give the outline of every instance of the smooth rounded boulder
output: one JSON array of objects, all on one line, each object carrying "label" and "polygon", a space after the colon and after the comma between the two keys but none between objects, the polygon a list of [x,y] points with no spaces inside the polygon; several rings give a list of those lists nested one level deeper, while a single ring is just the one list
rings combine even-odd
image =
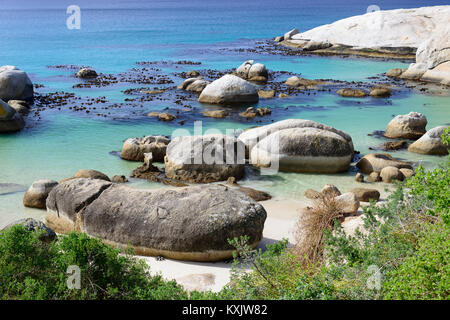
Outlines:
[{"label": "smooth rounded boulder", "polygon": [[33,85],[27,74],[23,71],[14,66],[7,65],[0,67],[0,99],[7,101],[12,100],[32,100],[34,92]]},{"label": "smooth rounded boulder", "polygon": [[420,138],[409,146],[408,151],[421,154],[432,155],[447,155],[449,147],[443,144],[441,136],[446,128],[449,128],[446,126],[440,126],[429,130]]},{"label": "smooth rounded boulder", "polygon": [[340,135],[330,131],[311,127],[305,128],[293,128],[281,130],[271,134],[259,142],[251,149],[250,156],[251,164],[258,167],[265,168],[277,168],[281,171],[290,172],[329,173],[334,173],[346,171],[349,167],[353,156],[353,149],[351,144],[344,138]]},{"label": "smooth rounded boulder", "polygon": [[337,134],[344,138],[350,145],[353,151],[353,144],[351,136],[344,132],[340,130],[334,128],[311,120],[297,119],[285,119],[287,120],[282,120],[269,125],[253,128],[245,131],[239,135],[238,139],[245,143],[246,149],[247,154],[249,154],[253,147],[260,141],[271,134],[281,130],[295,128],[315,128],[332,132]]},{"label": "smooth rounded boulder", "polygon": [[140,190],[99,180],[81,179],[74,179],[59,185],[52,190],[47,200],[47,211],[46,218],[47,224],[57,232],[66,233],[76,230],[101,239],[106,243],[124,248],[131,247],[136,255],[162,256],[173,259],[196,261],[215,261],[232,258],[232,254],[235,249],[228,243],[228,239],[244,236],[248,236],[250,245],[254,247],[260,242],[267,213],[261,205],[243,193],[230,187],[215,185],[193,186],[167,190]]},{"label": "smooth rounded boulder", "polygon": [[355,194],[359,201],[364,202],[370,202],[371,200],[376,202],[378,201],[380,197],[380,193],[379,191],[375,189],[363,188],[355,188],[349,191],[354,194]]},{"label": "smooth rounded boulder", "polygon": [[256,88],[249,82],[237,76],[228,74],[214,81],[206,86],[200,95],[198,101],[203,103],[216,104],[227,104],[250,103],[254,103],[258,102],[259,98]]},{"label": "smooth rounded boulder", "polygon": [[24,206],[29,207],[41,209],[46,209],[46,201],[47,197],[50,192],[58,183],[57,181],[45,179],[41,179],[36,181],[29,187],[24,196],[23,201]]},{"label": "smooth rounded boulder", "polygon": [[399,168],[391,166],[389,166],[384,168],[383,168],[380,173],[380,176],[383,182],[388,183],[392,183],[394,180],[403,181],[405,177],[399,169]]},{"label": "smooth rounded boulder", "polygon": [[411,112],[406,115],[399,115],[392,119],[387,126],[386,130],[384,135],[389,138],[393,138],[416,139],[420,138],[426,131],[427,119],[423,114],[416,112]]},{"label": "smooth rounded boulder", "polygon": [[356,163],[356,167],[360,169],[363,173],[367,174],[371,174],[373,172],[381,172],[382,169],[389,166],[400,168],[412,169],[411,164],[407,162],[395,159],[389,154],[376,153],[374,154],[370,154],[366,155],[362,158]]},{"label": "smooth rounded boulder", "polygon": [[127,160],[144,162],[144,153],[152,153],[153,161],[158,162],[163,162],[166,154],[167,145],[170,143],[170,139],[164,136],[148,136],[141,138],[130,138],[125,141],[122,148],[121,153],[121,158]]},{"label": "smooth rounded boulder", "polygon": [[0,133],[6,133],[15,132],[19,131],[24,128],[25,124],[23,117],[13,108],[4,101],[0,99]]},{"label": "smooth rounded boulder", "polygon": [[237,180],[243,177],[244,173],[245,155],[245,147],[242,142],[233,137],[221,134],[191,136],[180,136],[173,139],[167,147],[167,151],[165,159],[165,172],[168,178],[183,181],[197,183],[206,183],[226,180],[230,177],[233,177]]},{"label": "smooth rounded boulder", "polygon": [[183,81],[183,83],[178,86],[178,89],[180,89],[192,92],[201,93],[204,89],[210,82],[202,79],[203,78],[198,77],[196,78],[189,78]]},{"label": "smooth rounded boulder", "polygon": [[96,170],[93,170],[81,169],[77,171],[72,178],[81,178],[98,179],[108,181],[110,181],[109,177],[103,173]]},{"label": "smooth rounded boulder", "polygon": [[356,97],[358,98],[367,96],[367,93],[364,91],[360,89],[357,89],[345,88],[337,91],[337,95],[338,94],[343,97]]}]

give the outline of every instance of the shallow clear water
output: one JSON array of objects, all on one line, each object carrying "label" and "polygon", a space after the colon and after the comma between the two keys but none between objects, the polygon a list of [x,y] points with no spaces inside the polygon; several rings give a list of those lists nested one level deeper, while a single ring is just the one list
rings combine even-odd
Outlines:
[{"label": "shallow clear water", "polygon": [[[224,2],[206,1],[162,1],[146,2],[132,1],[98,2],[93,3],[78,1],[82,9],[82,30],[67,30],[65,26],[65,1],[44,1],[40,8],[34,9],[33,2],[22,1],[2,1],[0,8],[17,8],[0,11],[0,30],[2,47],[0,63],[15,65],[28,72],[33,82],[45,85],[38,92],[69,91],[83,97],[105,96],[111,102],[122,102],[126,96],[121,92],[124,88],[114,86],[98,89],[72,89],[73,85],[78,83],[72,72],[46,67],[62,64],[88,65],[103,73],[118,73],[136,67],[136,61],[187,60],[203,62],[200,66],[166,66],[161,72],[167,73],[199,69],[214,69],[221,70],[235,68],[249,58],[265,64],[272,71],[289,71],[310,78],[327,78],[350,81],[371,81],[368,77],[375,76],[395,67],[405,67],[406,63],[355,58],[297,57],[237,52],[232,49],[254,47],[256,41],[281,34],[295,26],[302,30],[352,15],[364,13],[371,1],[309,1],[253,2],[230,1]],[[0,226],[24,216],[42,217],[43,211],[24,208],[22,204],[23,192],[3,194],[7,188],[1,184],[12,183],[27,187],[36,179],[46,178],[59,180],[73,175],[80,168],[99,170],[109,175],[122,174],[127,175],[140,164],[122,160],[110,152],[120,150],[124,140],[129,137],[157,134],[169,135],[180,126],[175,123],[167,124],[145,117],[133,120],[98,119],[91,116],[57,110],[46,113],[40,121],[28,120],[30,127],[16,134],[0,135]],[[393,115],[408,113],[412,111],[422,112],[427,116],[430,128],[450,122],[450,98],[426,95],[400,88],[391,99],[343,99],[332,92],[284,99],[260,100],[259,106],[268,106],[274,110],[272,116],[264,121],[298,118],[309,119],[327,124],[347,132],[352,136],[356,150],[366,153],[383,141],[367,134],[377,130],[384,130]],[[259,177],[250,172],[243,184],[267,191],[276,197],[301,198],[306,188],[320,189],[325,183],[334,183],[344,191],[357,186],[353,179],[355,172],[351,170],[347,173],[335,175],[318,175],[283,173],[269,177]],[[204,129],[215,128],[222,130],[255,126],[255,122],[201,118]],[[406,151],[397,151],[391,155],[431,166],[437,165],[443,158],[412,154]],[[421,6],[419,1],[399,1],[395,4],[384,1],[376,1],[382,9]],[[143,113],[168,106],[173,107],[171,103],[154,101],[145,105],[139,112]],[[135,187],[152,188],[161,186],[141,181],[134,181]],[[192,130],[192,118],[182,128]],[[443,1],[429,1],[427,5],[446,3]],[[198,103],[193,103],[200,110],[205,107]],[[141,87],[130,83],[127,88]]]}]

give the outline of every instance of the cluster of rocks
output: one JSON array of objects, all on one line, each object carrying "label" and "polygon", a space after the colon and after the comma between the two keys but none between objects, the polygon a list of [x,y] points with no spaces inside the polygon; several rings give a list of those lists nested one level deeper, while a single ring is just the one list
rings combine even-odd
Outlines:
[{"label": "cluster of rocks", "polygon": [[402,139],[417,140],[408,147],[408,151],[416,153],[431,155],[448,155],[448,146],[443,145],[441,138],[442,135],[447,126],[439,126],[429,130],[429,131],[426,130],[427,120],[423,114],[415,112],[411,112],[406,115],[398,115],[389,122],[385,131],[385,137],[395,139]]},{"label": "cluster of rocks", "polygon": [[131,138],[127,139],[124,143],[120,154],[122,159],[133,161],[137,161],[144,162],[144,154],[148,153],[152,154],[153,161],[158,162],[163,162],[166,154],[167,145],[170,143],[170,139],[165,136],[148,136],[141,138]]},{"label": "cluster of rocks", "polygon": [[246,80],[258,82],[266,82],[268,79],[268,72],[264,64],[259,63],[255,63],[254,60],[248,60],[236,69],[236,75]]},{"label": "cluster of rocks", "polygon": [[[373,182],[377,182],[382,181],[386,183],[391,183],[395,180],[402,181],[406,178],[413,175],[414,173],[412,166],[409,162],[394,159],[391,155],[387,154],[377,153],[366,155],[362,158],[356,163],[356,167],[363,173],[369,175],[366,181]],[[364,179],[359,178],[360,181]]]},{"label": "cluster of rocks", "polygon": [[239,113],[239,116],[244,117],[242,118],[252,119],[258,116],[262,117],[263,116],[270,115],[272,111],[268,108],[264,107],[263,108],[259,108],[249,107],[243,112]]},{"label": "cluster of rocks", "polygon": [[213,185],[204,185],[165,190],[139,190],[98,179],[75,178],[61,183],[52,189],[46,201],[47,212],[46,217],[46,224],[58,233],[68,233],[74,231],[80,231],[101,239],[106,243],[124,248],[131,245],[137,255],[163,256],[167,258],[197,261],[214,261],[231,258],[234,249],[227,240],[248,235],[251,246],[255,247],[262,238],[262,233],[267,213],[262,206],[243,193],[227,186]]},{"label": "cluster of rocks", "polygon": [[343,97],[353,97],[360,98],[365,97],[369,95],[372,97],[376,98],[380,98],[389,97],[392,93],[391,89],[386,87],[375,87],[371,89],[369,93],[368,93],[364,90],[360,89],[348,88],[344,88],[337,91],[337,95],[338,94]]},{"label": "cluster of rocks", "polygon": [[0,133],[6,133],[19,131],[24,128],[25,124],[24,116],[25,116],[29,113],[30,109],[28,102],[32,100],[34,92],[33,85],[27,74],[23,71],[14,66],[7,65],[0,67]]}]

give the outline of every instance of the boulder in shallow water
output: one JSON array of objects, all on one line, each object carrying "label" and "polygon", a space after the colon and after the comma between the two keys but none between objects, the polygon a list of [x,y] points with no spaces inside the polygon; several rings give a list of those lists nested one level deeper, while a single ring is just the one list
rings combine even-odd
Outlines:
[{"label": "boulder in shallow water", "polygon": [[192,136],[180,136],[173,139],[168,145],[165,160],[165,172],[168,178],[189,182],[200,183],[206,183],[226,180],[230,177],[234,177],[238,180],[244,175],[245,153],[245,147],[242,142],[230,136],[219,134],[214,135]]},{"label": "boulder in shallow water", "polygon": [[45,179],[35,181],[30,187],[29,187],[24,196],[23,201],[24,206],[29,207],[41,209],[46,209],[46,201],[47,197],[50,192],[58,183],[57,181]]},{"label": "boulder in shallow water", "polygon": [[344,138],[340,135],[331,131],[310,127],[303,128],[292,128],[276,131],[260,141],[251,149],[250,154],[251,164],[257,167],[279,169],[280,171],[293,172],[326,173],[333,173],[342,172],[348,170],[353,154],[353,149],[351,144]]},{"label": "boulder in shallow water", "polygon": [[220,78],[207,85],[200,95],[198,101],[203,103],[218,104],[227,104],[250,103],[254,103],[258,102],[259,98],[256,88],[249,82],[239,77],[229,74],[228,74]]},{"label": "boulder in shallow water", "polygon": [[14,66],[5,65],[5,66],[0,67],[0,99],[5,101],[14,100],[32,100],[34,92],[33,85],[27,74],[23,71]]},{"label": "boulder in shallow water", "polygon": [[349,143],[351,147],[353,153],[353,147],[352,138],[346,133],[342,131],[320,123],[314,121],[301,119],[286,119],[267,125],[260,127],[252,128],[247,130],[240,134],[238,138],[245,144],[246,148],[246,152],[249,154],[252,149],[258,142],[272,134],[278,131],[286,129],[295,128],[306,128],[310,127],[328,131],[335,133],[341,136]]},{"label": "boulder in shallow water", "polygon": [[345,88],[337,91],[337,95],[338,94],[343,97],[358,97],[358,98],[367,96],[367,94],[364,90],[358,89]]},{"label": "boulder in shallow water", "polygon": [[404,180],[404,176],[400,170],[399,169],[399,168],[391,166],[386,166],[388,167],[383,168],[380,173],[380,176],[383,182],[387,183],[391,183],[395,180],[402,181]]},{"label": "boulder in shallow water", "polygon": [[144,161],[144,153],[152,153],[153,161],[159,162],[163,162],[166,154],[167,145],[170,143],[170,139],[164,136],[148,136],[141,138],[130,138],[125,141],[122,148],[121,154],[121,158],[126,160],[135,161]]},{"label": "boulder in shallow water", "polygon": [[413,143],[409,146],[408,151],[421,154],[434,155],[447,155],[449,147],[444,145],[441,137],[443,133],[447,126],[440,126],[429,130],[419,139]]},{"label": "boulder in shallow water", "polygon": [[373,88],[370,92],[369,95],[376,98],[380,97],[387,97],[391,96],[392,92],[391,89],[382,87],[375,87],[377,88]]},{"label": "boulder in shallow water", "polygon": [[178,89],[180,89],[192,92],[201,93],[203,90],[210,82],[202,79],[203,78],[187,78],[179,87],[178,85]]},{"label": "boulder in shallow water", "polygon": [[388,77],[395,78],[399,78],[406,69],[396,68],[394,69],[392,69],[386,72],[386,76]]},{"label": "boulder in shallow water", "polygon": [[267,81],[268,77],[268,72],[264,64],[259,63],[255,63],[254,60],[248,60],[236,69],[236,74],[240,77],[247,80],[252,81],[264,82]]},{"label": "boulder in shallow water", "polygon": [[61,184],[52,190],[47,200],[47,211],[46,220],[48,225],[58,232],[67,233],[77,229],[91,236],[103,239],[106,243],[123,247],[132,246],[136,255],[162,256],[173,259],[199,261],[215,261],[231,258],[234,250],[227,240],[242,236],[248,236],[250,245],[254,247],[261,241],[266,212],[262,206],[241,192],[228,187],[217,185],[194,186],[167,190],[139,190],[99,180],[75,179]]},{"label": "boulder in shallow water", "polygon": [[218,118],[225,118],[229,114],[227,110],[221,109],[219,110],[210,110],[203,112],[203,114],[205,117]]},{"label": "boulder in shallow water", "polygon": [[358,161],[356,165],[363,173],[368,174],[374,172],[381,172],[382,169],[386,167],[391,166],[399,168],[405,168],[412,169],[411,164],[407,162],[395,159],[391,155],[387,154],[377,153],[373,153],[375,154],[370,154],[366,155]]},{"label": "boulder in shallow water", "polygon": [[385,136],[389,138],[417,139],[421,137],[426,131],[427,119],[423,114],[416,112],[411,112],[406,115],[399,115],[392,119],[387,126],[385,133]]},{"label": "boulder in shallow water", "polygon": [[275,94],[275,90],[259,90],[258,92],[258,96],[261,98],[268,99],[274,98]]},{"label": "boulder in shallow water", "polygon": [[374,171],[370,173],[367,179],[368,182],[377,182],[381,181],[380,173],[375,171]]},{"label": "boulder in shallow water", "polygon": [[98,75],[96,71],[90,68],[83,68],[79,70],[76,75],[78,78],[89,79],[96,78]]},{"label": "boulder in shallow water", "polygon": [[0,99],[0,133],[7,133],[19,131],[24,128],[25,124],[22,116],[13,108],[4,101]]}]

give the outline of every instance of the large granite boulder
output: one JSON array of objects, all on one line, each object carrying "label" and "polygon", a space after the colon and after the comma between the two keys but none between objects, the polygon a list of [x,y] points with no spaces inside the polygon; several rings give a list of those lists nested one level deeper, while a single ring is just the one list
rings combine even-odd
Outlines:
[{"label": "large granite boulder", "polygon": [[332,132],[337,134],[344,138],[350,145],[353,152],[353,147],[352,138],[348,134],[344,132],[331,127],[311,120],[297,119],[288,119],[279,121],[272,124],[254,128],[247,130],[240,134],[238,138],[245,144],[246,148],[248,154],[255,145],[260,141],[271,134],[281,130],[295,128],[315,128]]},{"label": "large granite boulder", "polygon": [[59,185],[53,189],[47,200],[47,211],[46,220],[48,225],[58,232],[67,233],[75,230],[84,232],[91,236],[100,238],[107,243],[121,247],[131,246],[137,255],[163,256],[167,258],[196,261],[215,261],[231,258],[234,248],[228,244],[228,239],[248,235],[251,246],[256,246],[261,239],[266,215],[265,208],[241,192],[225,186],[215,185],[195,186],[166,190],[139,190],[99,180],[83,179],[74,179]]},{"label": "large granite boulder", "polygon": [[236,74],[240,77],[247,80],[252,81],[264,82],[267,81],[268,77],[268,72],[264,64],[259,63],[255,63],[254,60],[248,60],[236,69]]},{"label": "large granite boulder", "polygon": [[403,168],[412,169],[411,164],[407,162],[395,159],[391,155],[387,154],[377,153],[373,153],[375,154],[370,154],[366,155],[362,158],[356,163],[356,167],[360,169],[363,173],[367,174],[371,174],[373,172],[380,172],[384,168],[390,166],[398,168]]},{"label": "large granite boulder", "polygon": [[245,147],[242,142],[230,136],[219,134],[214,135],[192,136],[180,136],[173,139],[167,147],[167,151],[165,159],[165,172],[168,178],[189,182],[200,183],[206,183],[226,180],[230,177],[234,177],[239,180],[244,175],[245,153]]},{"label": "large granite boulder", "polygon": [[24,196],[23,201],[24,206],[29,207],[41,209],[46,209],[46,201],[47,197],[50,192],[58,183],[57,181],[45,179],[41,179],[36,181],[29,187]]},{"label": "large granite boulder", "polygon": [[385,133],[385,136],[389,138],[419,139],[426,131],[427,119],[423,114],[416,112],[411,112],[406,115],[399,115],[392,119],[387,126]]},{"label": "large granite boulder", "polygon": [[256,88],[249,82],[239,77],[229,74],[227,74],[206,86],[200,95],[198,101],[203,103],[218,104],[226,104],[249,103],[254,103],[258,102],[259,98]]},{"label": "large granite boulder", "polygon": [[170,139],[164,136],[147,136],[142,138],[130,138],[125,141],[122,148],[121,154],[121,158],[126,160],[135,161],[144,161],[144,153],[152,153],[153,161],[159,162],[163,162],[166,154],[166,150],[167,146],[170,142]]},{"label": "large granite boulder", "polygon": [[273,168],[278,165],[279,170],[290,172],[331,173],[342,172],[348,170],[353,156],[353,149],[350,143],[340,135],[331,131],[310,127],[304,128],[293,128],[276,131],[260,141],[251,149],[250,156],[251,163],[255,166],[265,168]]},{"label": "large granite boulder", "polygon": [[449,147],[444,145],[441,138],[442,135],[447,126],[440,126],[429,130],[419,139],[413,143],[409,146],[408,151],[421,154],[434,155],[447,155]]},{"label": "large granite boulder", "polygon": [[19,100],[32,100],[34,91],[32,83],[28,76],[24,71],[20,70],[14,66],[6,65],[1,67],[0,68],[0,99],[7,101],[16,99]]},{"label": "large granite boulder", "polygon": [[399,168],[391,166],[386,166],[388,167],[383,168],[380,173],[380,176],[383,182],[388,183],[393,183],[395,179],[396,180],[399,181],[403,181],[405,177],[399,169]]},{"label": "large granite boulder", "polygon": [[5,102],[0,99],[0,133],[6,133],[19,131],[24,128],[25,124],[22,116],[14,109]]}]

